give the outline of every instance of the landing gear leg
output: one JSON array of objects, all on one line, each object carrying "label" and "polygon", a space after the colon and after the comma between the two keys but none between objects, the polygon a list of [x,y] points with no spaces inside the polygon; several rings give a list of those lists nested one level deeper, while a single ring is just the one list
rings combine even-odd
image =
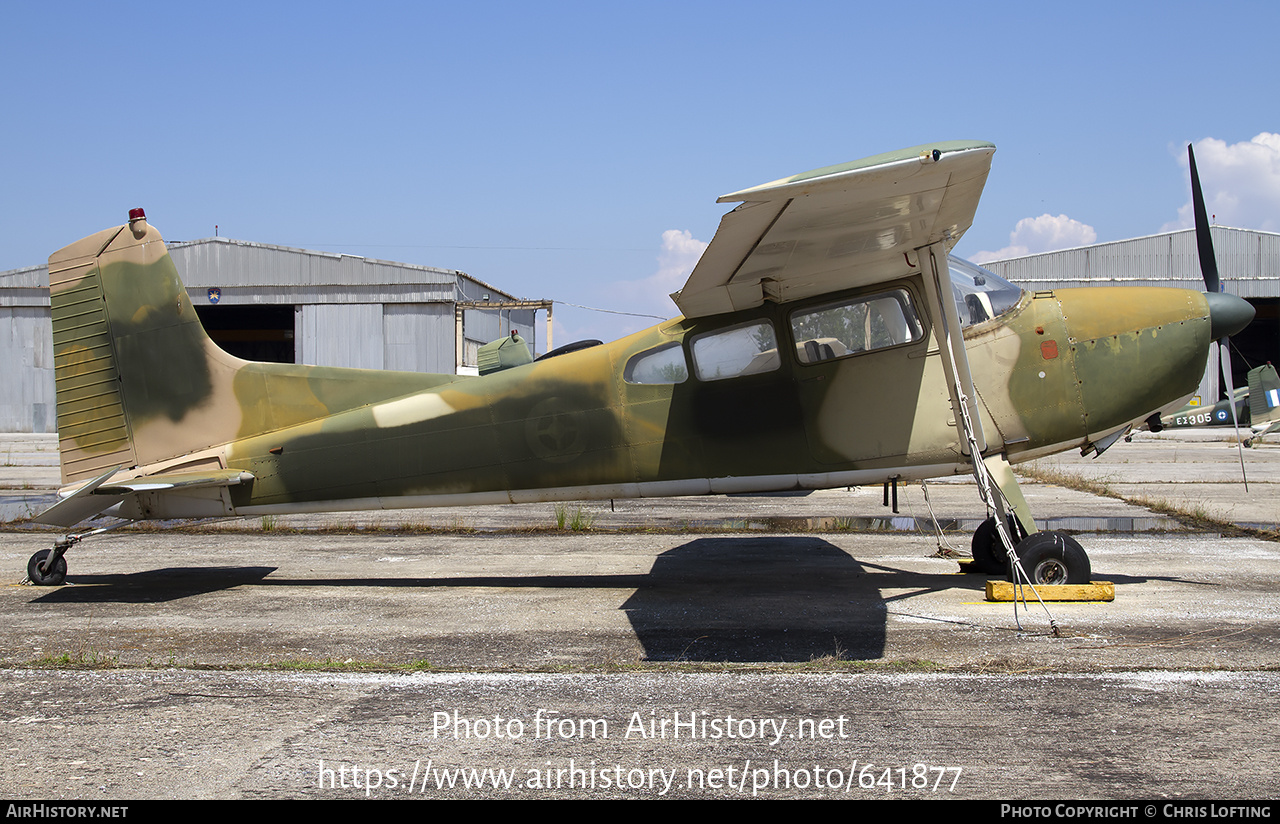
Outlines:
[{"label": "landing gear leg", "polygon": [[[971,460],[979,491],[988,509],[989,519],[974,537],[975,556],[992,563],[1001,547],[1009,559],[1010,573],[1024,580],[1015,546],[1036,540],[1038,534],[1029,508],[1006,458],[1000,454],[982,458],[988,447],[970,370],[947,261],[947,255],[953,239],[949,233],[944,239],[916,248],[930,312],[934,319],[933,333],[938,344],[955,420],[964,434],[958,451]],[[1045,575],[1058,578],[1063,569],[1051,558],[1046,561]]]},{"label": "landing gear leg", "polygon": [[67,564],[64,555],[68,549],[88,537],[106,532],[132,522],[124,519],[107,526],[94,529],[82,533],[70,534],[58,540],[51,549],[38,551],[29,559],[27,570],[27,582],[41,586],[59,586],[66,582]]},{"label": "landing gear leg", "polygon": [[994,496],[996,500],[991,505],[998,513],[1003,510],[1002,502],[1007,502],[1013,513],[1003,512],[1007,519],[1015,517],[1019,535],[1009,535],[1015,542],[1026,536],[1038,532],[1030,508],[1022,492],[1010,465],[1003,455],[994,455],[983,459],[985,465],[991,478],[999,489],[1000,495]]},{"label": "landing gear leg", "polygon": [[994,455],[983,459],[981,467],[975,465],[975,473],[978,477],[980,492],[988,509],[989,516],[976,531],[971,545],[975,563],[979,570],[988,574],[1002,574],[1008,571],[1011,550],[1023,539],[1037,531],[1028,505],[1008,462],[1003,455]]},{"label": "landing gear leg", "polygon": [[[995,516],[987,519],[975,533],[973,541],[974,558],[981,570],[990,574],[1007,572],[1011,581],[1019,582],[1008,553],[1011,548],[1032,585],[1085,584],[1091,580],[1091,564],[1083,547],[1073,537],[1054,531],[1042,532],[1036,531],[1029,507],[1008,462],[1000,455],[984,459],[989,475],[999,489],[994,501],[989,503],[999,515],[1005,515],[1009,537],[1015,544],[1012,548],[1006,546],[996,526]],[[1014,512],[1005,514],[1003,507],[1005,500]]]}]

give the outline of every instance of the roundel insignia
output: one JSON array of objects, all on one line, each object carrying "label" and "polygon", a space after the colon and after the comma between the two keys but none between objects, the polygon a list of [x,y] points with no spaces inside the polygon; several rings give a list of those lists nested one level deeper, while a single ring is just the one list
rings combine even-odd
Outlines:
[{"label": "roundel insignia", "polygon": [[1221,421],[1225,421],[1228,416],[1226,410],[1220,410],[1216,413],[1216,417]]},{"label": "roundel insignia", "polygon": [[587,438],[585,414],[572,408],[560,398],[552,397],[539,402],[530,411],[525,421],[526,442],[535,456],[551,463],[567,463],[585,452]]}]

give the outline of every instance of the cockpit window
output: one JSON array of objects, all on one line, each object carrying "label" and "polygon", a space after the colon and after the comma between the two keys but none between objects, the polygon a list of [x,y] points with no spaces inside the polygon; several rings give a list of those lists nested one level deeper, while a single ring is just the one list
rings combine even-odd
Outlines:
[{"label": "cockpit window", "polygon": [[824,305],[795,312],[790,316],[798,361],[805,364],[832,359],[916,341],[922,337],[923,329],[913,305],[910,293],[902,289]]},{"label": "cockpit window", "polygon": [[773,325],[766,321],[762,321],[717,331],[694,338],[691,347],[696,377],[705,382],[773,371],[781,366]]},{"label": "cockpit window", "polygon": [[681,384],[687,379],[688,373],[683,350],[679,343],[669,343],[662,346],[638,354],[630,359],[624,370],[624,380],[629,383],[642,384]]},{"label": "cockpit window", "polygon": [[960,258],[950,257],[949,268],[957,310],[962,327],[966,328],[995,318],[1016,306],[1023,290],[985,269]]}]

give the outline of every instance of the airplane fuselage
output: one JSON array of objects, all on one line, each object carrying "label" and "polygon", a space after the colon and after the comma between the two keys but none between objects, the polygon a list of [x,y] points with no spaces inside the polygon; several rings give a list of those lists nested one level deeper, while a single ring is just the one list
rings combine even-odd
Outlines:
[{"label": "airplane fuselage", "polygon": [[[937,347],[925,313],[910,341],[806,363],[793,320],[811,307],[767,305],[731,316],[669,321],[621,340],[476,378],[466,378],[229,443],[215,452],[221,464],[253,474],[253,482],[229,490],[234,514],[658,496],[832,487],[964,473],[971,467],[963,456]],[[966,343],[990,452],[1006,452],[1012,463],[1078,446],[1147,415],[1153,397],[1169,401],[1195,389],[1209,337],[1207,311],[1200,293],[1168,289],[1079,289],[1025,294],[1012,311],[966,331]],[[760,334],[758,328],[772,331],[759,367],[726,377],[700,374],[699,348],[723,334]],[[637,374],[635,365],[654,352],[669,371]],[[891,284],[921,306],[918,278]],[[1108,312],[1122,298],[1131,311]]]}]

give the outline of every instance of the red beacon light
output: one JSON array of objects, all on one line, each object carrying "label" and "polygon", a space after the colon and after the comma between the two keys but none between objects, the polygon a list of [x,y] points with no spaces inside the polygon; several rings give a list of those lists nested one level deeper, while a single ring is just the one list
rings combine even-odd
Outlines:
[{"label": "red beacon light", "polygon": [[129,221],[128,226],[135,238],[140,240],[146,236],[149,230],[144,210],[141,208],[134,208],[129,211]]}]

